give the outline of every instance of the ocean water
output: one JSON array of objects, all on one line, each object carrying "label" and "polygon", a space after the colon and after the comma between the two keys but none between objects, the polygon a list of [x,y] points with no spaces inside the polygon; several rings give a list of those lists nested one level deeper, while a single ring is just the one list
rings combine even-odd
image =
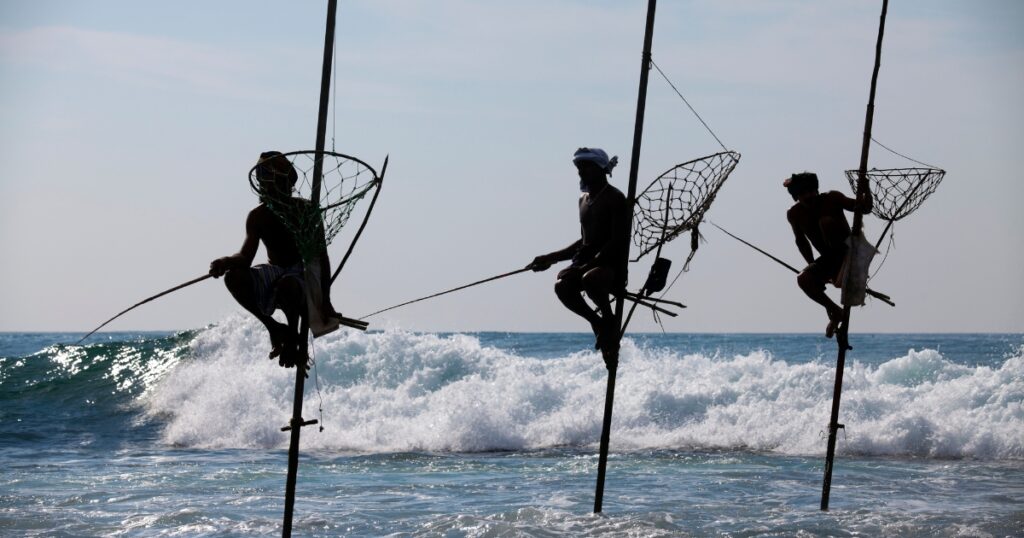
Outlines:
[{"label": "ocean water", "polygon": [[[830,512],[819,511],[825,442],[834,375],[835,343],[812,334],[642,334],[625,339],[619,369],[603,514],[592,513],[606,374],[589,335],[515,333],[425,334],[390,330],[382,332],[339,332],[315,341],[316,367],[307,383],[303,415],[324,425],[303,429],[294,530],[296,536],[1024,536],[1024,334],[853,334],[846,370]],[[290,419],[294,373],[264,358],[269,347],[261,326],[239,314],[205,329],[174,333],[104,333],[77,347],[78,334],[0,334],[0,536],[255,536],[280,534],[289,437],[279,429]]]}]

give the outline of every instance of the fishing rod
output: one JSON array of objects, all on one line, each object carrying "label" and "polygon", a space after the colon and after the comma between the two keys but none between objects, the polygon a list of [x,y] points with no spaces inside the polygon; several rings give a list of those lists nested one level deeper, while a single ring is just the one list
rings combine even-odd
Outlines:
[{"label": "fishing rod", "polygon": [[[707,221],[724,233],[757,251],[790,270],[797,275],[801,272],[798,269],[751,243],[735,235],[713,222]],[[867,293],[872,296],[894,307],[896,306],[889,295],[867,288]]]},{"label": "fishing rod", "polygon": [[137,307],[168,294],[178,290],[192,285],[212,277],[210,273],[181,284],[143,300],[120,312],[97,327],[81,338],[75,345],[80,345],[86,339],[97,331],[122,315],[132,310]]},{"label": "fishing rod", "polygon": [[[359,319],[363,320],[381,313],[422,301],[465,289],[478,285],[515,275],[533,269],[532,263],[526,267],[467,284],[422,297],[385,308],[369,314],[360,317]],[[627,292],[621,295],[623,298],[632,302],[659,312],[675,317],[677,314],[660,307],[653,303],[664,303],[679,307],[686,308],[683,304],[673,301],[638,296],[638,295]]]},{"label": "fishing rod", "polygon": [[[147,298],[131,306],[120,312],[92,330],[74,344],[79,346],[82,342],[102,328],[122,315],[142,305],[166,295],[205,280],[214,276],[210,274],[207,274],[178,285],[169,289]],[[366,330],[368,324],[364,322],[339,315],[341,324],[360,330]]]},{"label": "fishing rod", "polygon": [[464,289],[489,282],[518,274],[532,269],[532,264],[526,267],[491,277],[468,284],[409,301],[379,310],[370,314],[361,317],[360,319],[365,319],[381,313],[411,304],[433,298]]}]

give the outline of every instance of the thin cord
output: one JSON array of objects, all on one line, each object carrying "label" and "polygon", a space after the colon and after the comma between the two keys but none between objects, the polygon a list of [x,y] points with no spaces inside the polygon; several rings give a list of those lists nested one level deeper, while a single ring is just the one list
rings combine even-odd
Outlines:
[{"label": "thin cord", "polygon": [[937,169],[938,167],[922,162],[897,152],[883,144],[874,138],[870,137],[873,142],[889,152],[920,165],[929,168]]},{"label": "thin cord", "polygon": [[[692,259],[696,251],[692,249],[690,255],[686,261],[683,266],[669,285],[662,291],[661,295],[659,295],[659,299],[664,298],[674,285],[680,276],[685,272],[689,271],[689,263]],[[698,233],[699,240],[704,240],[703,235]]]},{"label": "thin cord", "polygon": [[728,149],[691,105],[667,76],[654,61],[652,57],[650,61],[652,65],[661,75],[691,111],[703,125],[710,134],[711,134],[724,150],[728,151]]},{"label": "thin cord", "polygon": [[676,282],[681,275],[687,271],[685,267],[679,270],[676,275],[671,282],[665,289],[659,297],[659,299],[663,298],[669,292]]},{"label": "thin cord", "polygon": [[311,362],[313,366],[315,386],[316,388],[319,400],[319,431],[324,432],[323,405],[323,399],[321,391],[321,387],[319,381],[315,350],[315,339],[310,335],[309,349],[311,353]]},{"label": "thin cord", "polygon": [[882,267],[886,261],[889,255],[891,250],[894,246],[894,236],[895,228],[894,226],[890,228],[889,237],[890,238],[883,258],[869,278],[869,281],[875,277]]}]

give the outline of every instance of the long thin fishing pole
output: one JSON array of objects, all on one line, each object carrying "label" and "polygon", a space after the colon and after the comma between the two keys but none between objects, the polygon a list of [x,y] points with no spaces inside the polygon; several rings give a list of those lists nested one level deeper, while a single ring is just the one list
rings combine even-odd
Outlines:
[{"label": "long thin fishing pole", "polygon": [[212,277],[209,273],[200,277],[191,280],[164,291],[141,301],[120,312],[97,327],[81,338],[75,345],[79,345],[90,336],[102,328],[122,315],[132,310],[137,307],[147,303],[168,294]]},{"label": "long thin fishing pole", "polygon": [[755,245],[731,233],[708,219],[708,222],[724,233],[759,252],[795,273],[799,274],[799,270]]},{"label": "long thin fishing pole", "polygon": [[532,269],[530,267],[519,269],[491,277],[471,283],[423,297],[385,308],[361,317],[360,319],[365,319],[381,313],[385,312],[418,302],[437,297],[457,291],[485,283],[515,275]]},{"label": "long thin fishing pole", "polygon": [[[746,245],[761,253],[774,261],[787,268],[795,274],[800,274],[799,270],[755,245],[731,233],[713,222],[707,221],[724,233]],[[873,297],[880,300],[885,303],[895,307],[894,303],[888,295],[868,288],[867,293]]]}]

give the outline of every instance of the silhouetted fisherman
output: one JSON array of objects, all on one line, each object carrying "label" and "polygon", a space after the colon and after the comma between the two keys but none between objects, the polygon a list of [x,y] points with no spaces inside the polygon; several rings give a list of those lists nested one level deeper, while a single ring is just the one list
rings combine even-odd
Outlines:
[{"label": "silhouetted fisherman", "polygon": [[[623,193],[608,183],[608,177],[617,163],[617,157],[608,158],[607,153],[598,148],[580,148],[575,152],[573,160],[580,178],[579,214],[581,227],[581,238],[566,248],[536,257],[528,267],[536,271],[543,271],[555,263],[571,259],[572,263],[558,273],[555,288],[556,295],[566,307],[589,322],[596,337],[596,347],[602,351],[606,364],[614,357],[619,344],[618,329],[609,296],[612,292],[624,290],[627,276],[621,273],[620,266],[629,249],[626,225],[631,215]],[[583,296],[584,292],[596,306],[596,310],[587,303]]]},{"label": "silhouetted fisherman", "polygon": [[[235,254],[211,261],[209,273],[216,278],[224,275],[226,287],[241,306],[250,312],[265,325],[269,333],[272,347],[269,358],[280,357],[279,365],[291,368],[304,361],[299,355],[299,321],[307,312],[303,261],[293,233],[270,208],[268,204],[274,204],[278,209],[289,204],[309,204],[306,200],[295,198],[291,195],[298,176],[292,164],[278,151],[269,151],[261,154],[257,166],[257,179],[264,194],[260,197],[261,204],[250,211],[246,220],[246,234],[241,249]],[[323,318],[338,316],[330,302],[330,279],[322,279]],[[266,248],[268,263],[251,266],[261,240]],[[321,275],[330,275],[330,268],[325,241],[324,247],[319,258]],[[273,319],[272,314],[280,307],[289,322],[285,325]]]},{"label": "silhouetted fisherman", "polygon": [[[797,281],[801,289],[813,300],[825,308],[829,319],[825,335],[831,339],[841,322],[843,310],[825,294],[825,283],[831,283],[836,287],[843,287],[839,280],[848,249],[847,241],[852,232],[844,212],[859,210],[865,213],[871,211],[872,203],[870,196],[860,202],[837,191],[819,193],[819,184],[817,175],[811,172],[795,173],[783,183],[796,203],[787,211],[787,218],[792,228],[799,251],[808,264],[798,276]],[[816,259],[813,255],[812,246],[820,253]]]}]

